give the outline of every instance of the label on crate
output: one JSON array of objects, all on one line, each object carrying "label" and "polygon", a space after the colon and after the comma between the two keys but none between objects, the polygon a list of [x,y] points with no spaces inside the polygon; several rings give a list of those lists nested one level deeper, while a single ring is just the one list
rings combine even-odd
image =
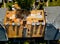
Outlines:
[{"label": "label on crate", "polygon": [[40,13],[36,13],[38,14],[32,14],[30,15],[34,18],[42,18],[42,14],[41,16]]}]

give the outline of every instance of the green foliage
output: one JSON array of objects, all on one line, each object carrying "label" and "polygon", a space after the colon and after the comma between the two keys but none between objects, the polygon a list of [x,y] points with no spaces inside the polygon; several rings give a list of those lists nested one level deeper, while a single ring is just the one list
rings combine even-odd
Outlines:
[{"label": "green foliage", "polygon": [[32,6],[35,0],[15,0],[17,1],[19,6],[23,9],[28,9],[32,8]]},{"label": "green foliage", "polygon": [[10,2],[12,3],[6,3],[6,7],[10,10],[12,10],[12,4],[14,3]]},{"label": "green foliage", "polygon": [[55,0],[53,2],[49,2],[49,6],[60,6],[60,0],[55,1]]},{"label": "green foliage", "polygon": [[7,8],[9,6],[13,7],[12,6],[12,3],[13,5],[12,1],[11,3],[6,3]]},{"label": "green foliage", "polygon": [[27,41],[25,41],[24,44],[29,44],[29,42]]}]

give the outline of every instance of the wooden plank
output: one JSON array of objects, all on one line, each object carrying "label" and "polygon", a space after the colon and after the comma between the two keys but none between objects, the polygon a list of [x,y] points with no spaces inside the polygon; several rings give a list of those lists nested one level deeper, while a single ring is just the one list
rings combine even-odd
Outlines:
[{"label": "wooden plank", "polygon": [[[35,28],[36,28],[36,26],[34,26],[34,28],[33,28],[33,33],[32,36],[31,36],[31,28],[32,28],[32,25],[31,24],[32,24],[33,20],[35,23],[38,22],[39,20],[42,20],[41,23],[43,22],[45,22],[44,13],[43,10],[33,10],[31,11],[31,14],[37,15],[37,13],[39,13],[42,12],[41,16],[42,16],[42,18],[33,18],[31,16],[28,16],[29,18],[26,18],[26,21],[31,23],[30,24],[26,24],[25,26],[23,26],[23,20],[19,21],[19,19],[16,18],[10,19],[10,17],[12,17],[12,15],[15,15],[15,11],[9,11],[9,14],[6,14],[5,18],[4,23],[6,25],[6,23],[9,23],[10,26],[9,26],[8,32],[9,33],[8,36],[9,38],[24,37],[22,36],[23,30],[24,27],[26,27],[28,29],[26,30],[27,32],[26,32],[26,37],[42,37],[43,36],[44,28],[45,26],[43,26],[40,24],[37,30],[37,34],[35,34],[35,31],[36,29]],[[12,26],[13,21],[16,24],[15,27],[14,27],[15,29],[13,30],[13,26]],[[17,24],[18,22],[20,23],[20,27],[19,28],[17,28]],[[7,21],[7,17],[9,18],[10,21]],[[41,34],[39,34],[42,29],[42,33]],[[19,31],[17,32],[17,31]],[[17,34],[18,33],[18,34]]]}]

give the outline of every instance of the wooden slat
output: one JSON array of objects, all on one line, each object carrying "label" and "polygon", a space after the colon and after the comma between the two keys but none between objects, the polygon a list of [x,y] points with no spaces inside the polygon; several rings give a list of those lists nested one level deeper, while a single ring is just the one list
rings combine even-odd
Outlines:
[{"label": "wooden slat", "polygon": [[[27,28],[26,32],[27,30],[26,37],[31,37],[31,28],[32,24],[31,26],[32,22],[35,21],[33,22],[38,22],[38,20],[43,20],[41,21],[45,22],[44,14],[43,10],[33,10],[32,9],[31,14],[36,14],[42,12],[42,18],[40,19],[41,18],[37,19],[39,18],[33,18],[33,21],[31,17],[30,15],[30,17],[28,16],[30,18],[26,18],[27,23],[29,21],[31,24],[25,24],[27,25],[23,26],[23,20],[19,21],[19,19],[15,18],[10,20],[10,21],[6,21],[8,16],[9,19],[13,14],[14,16],[16,11],[9,11],[9,14],[6,14],[4,22],[5,25],[7,22],[9,22],[9,26],[10,24],[8,31],[9,34],[8,35],[9,38],[22,37],[23,27],[26,27]],[[42,37],[43,36],[44,28],[46,26],[39,25],[39,26],[37,30],[37,34],[35,34],[35,28],[37,27],[34,26],[32,37]],[[18,32],[18,36],[17,33],[17,25],[16,25],[14,31],[13,29],[12,22],[13,20],[15,24],[17,24],[18,21],[20,24],[20,25]],[[42,30],[41,36],[40,34],[39,34],[41,30]]]}]

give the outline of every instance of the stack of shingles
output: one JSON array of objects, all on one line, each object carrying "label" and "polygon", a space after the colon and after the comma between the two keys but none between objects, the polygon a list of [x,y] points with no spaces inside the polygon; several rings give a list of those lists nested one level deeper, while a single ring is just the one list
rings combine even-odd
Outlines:
[{"label": "stack of shingles", "polygon": [[[0,41],[7,41],[6,31],[3,27],[3,23],[6,12],[6,9],[4,8],[0,8],[0,25],[1,23],[0,28]],[[1,27],[1,25],[2,25],[2,26]]]},{"label": "stack of shingles", "polygon": [[2,27],[0,27],[0,41],[7,41],[8,39],[7,35],[6,34],[6,30]]},{"label": "stack of shingles", "polygon": [[[56,6],[56,7],[45,7],[45,11],[47,11],[47,13],[46,14],[48,15],[46,17],[47,20],[46,20],[47,24],[52,24],[56,28],[55,30],[60,27],[60,7],[59,6]],[[56,40],[60,39],[60,32],[56,32],[55,38]],[[49,30],[49,29],[47,29],[48,27],[46,26],[47,27],[46,30]],[[47,31],[46,31],[46,34],[47,34]],[[53,32],[52,34],[54,34]],[[53,31],[53,28],[52,28]],[[49,25],[48,25],[49,26]],[[50,27],[49,28],[50,28]],[[48,39],[49,39],[49,38]]]},{"label": "stack of shingles", "polygon": [[6,13],[6,8],[0,8],[0,24],[3,25],[4,18]]}]

